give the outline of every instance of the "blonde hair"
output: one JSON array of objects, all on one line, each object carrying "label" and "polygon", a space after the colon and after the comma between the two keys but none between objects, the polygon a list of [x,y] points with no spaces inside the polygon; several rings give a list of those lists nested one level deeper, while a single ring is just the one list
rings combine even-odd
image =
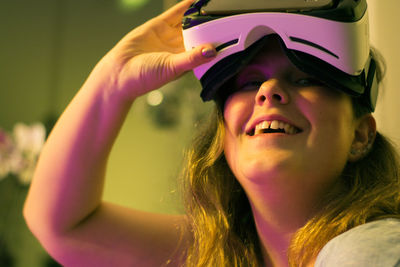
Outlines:
[{"label": "blonde hair", "polygon": [[[341,192],[333,194],[325,199],[326,204],[317,216],[311,219],[305,226],[298,230],[292,240],[288,253],[290,266],[302,266],[314,259],[325,244],[334,237],[356,226],[372,221],[389,217],[396,218],[400,218],[400,171],[399,156],[393,144],[381,133],[377,132],[372,148],[366,157],[356,162],[347,164],[338,181],[343,185]],[[371,48],[371,54],[378,64],[377,69],[377,79],[380,85],[384,77],[386,70],[384,60],[381,54],[375,48]],[[352,98],[354,116],[358,118],[368,113],[368,110],[359,102],[357,98]]]},{"label": "blonde hair", "polygon": [[[222,111],[217,105],[207,125],[203,126],[187,155],[187,163],[183,175],[184,192],[186,212],[189,219],[189,229],[193,235],[193,240],[187,252],[185,266],[263,266],[263,261],[260,244],[249,203],[244,191],[230,170],[223,153],[224,125]],[[305,226],[298,230],[292,240],[288,253],[290,266],[304,266],[313,260],[325,244],[334,237],[356,226],[370,221],[388,217],[400,217],[400,170],[397,153],[389,141],[378,132],[375,141],[369,154],[360,161],[347,164],[340,178],[343,184],[343,190],[326,198],[320,213],[311,218]],[[354,100],[353,104],[355,117],[365,115],[365,109]],[[378,80],[382,79],[384,69],[380,63]]]},{"label": "blonde hair", "polygon": [[204,126],[195,140],[193,147],[187,154],[187,166],[184,170],[183,180],[185,193],[185,207],[190,222],[189,226],[194,238],[186,256],[186,266],[257,266],[261,255],[256,231],[249,203],[243,190],[230,170],[223,154],[224,124],[220,110],[216,108],[209,119],[210,124]]},{"label": "blonde hair", "polygon": [[289,251],[289,260],[290,266],[305,266],[305,264],[315,259],[322,247],[330,240],[336,236],[356,226],[372,221],[389,217],[395,217],[400,218],[400,173],[397,154],[390,142],[378,132],[375,141],[371,151],[364,159],[354,163],[348,163],[340,178],[343,186],[342,192],[328,197],[327,203],[320,212],[303,227],[297,231],[291,243]]}]

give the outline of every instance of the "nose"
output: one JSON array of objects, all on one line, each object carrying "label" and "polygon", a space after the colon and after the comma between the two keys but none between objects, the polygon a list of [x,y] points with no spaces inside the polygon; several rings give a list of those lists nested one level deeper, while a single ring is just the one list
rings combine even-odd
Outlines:
[{"label": "nose", "polygon": [[290,101],[290,97],[287,91],[283,88],[278,79],[270,79],[262,83],[262,84],[257,92],[255,100],[257,104],[262,105],[267,101],[271,104],[288,104]]}]

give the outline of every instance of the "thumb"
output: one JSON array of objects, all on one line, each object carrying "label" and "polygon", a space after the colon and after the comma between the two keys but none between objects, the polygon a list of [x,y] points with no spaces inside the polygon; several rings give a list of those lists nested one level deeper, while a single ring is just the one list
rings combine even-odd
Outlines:
[{"label": "thumb", "polygon": [[194,49],[177,54],[174,54],[171,58],[175,66],[175,70],[178,75],[183,73],[210,61],[216,57],[217,52],[213,46],[209,45],[205,45],[194,48]]}]

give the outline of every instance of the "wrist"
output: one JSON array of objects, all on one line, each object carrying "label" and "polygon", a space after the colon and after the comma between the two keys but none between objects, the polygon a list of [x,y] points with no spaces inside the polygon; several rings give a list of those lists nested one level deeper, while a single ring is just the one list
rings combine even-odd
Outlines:
[{"label": "wrist", "polygon": [[129,92],[127,92],[126,88],[122,84],[120,80],[120,75],[119,75],[121,67],[120,67],[115,63],[110,63],[110,60],[103,58],[94,68],[85,82],[82,89],[85,90],[92,91],[96,95],[104,101],[110,101],[114,102],[119,106],[130,106],[136,98]]}]

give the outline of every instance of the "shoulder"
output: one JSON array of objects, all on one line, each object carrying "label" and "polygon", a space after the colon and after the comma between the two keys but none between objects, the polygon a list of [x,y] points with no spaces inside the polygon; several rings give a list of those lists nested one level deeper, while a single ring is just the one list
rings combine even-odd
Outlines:
[{"label": "shoulder", "polygon": [[369,266],[373,267],[390,266],[400,266],[400,219],[388,218],[367,223],[356,227],[334,238],[327,243],[320,252],[315,263],[315,267],[329,267],[340,266],[344,267],[357,266]]}]

